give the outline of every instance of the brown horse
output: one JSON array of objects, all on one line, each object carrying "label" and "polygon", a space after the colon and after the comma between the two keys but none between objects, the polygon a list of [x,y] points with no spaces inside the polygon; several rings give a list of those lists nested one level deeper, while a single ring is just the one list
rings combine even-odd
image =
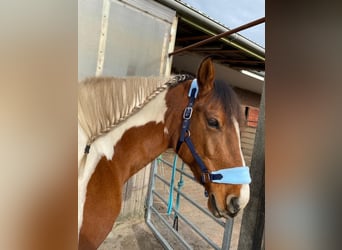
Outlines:
[{"label": "brown horse", "polygon": [[[145,81],[134,96],[129,98],[129,86],[133,84],[129,80],[112,78],[92,78],[80,83],[79,96],[79,209],[79,249],[97,249],[109,233],[120,211],[122,199],[122,188],[127,180],[168,148],[173,148],[184,161],[189,165],[197,180],[202,183],[208,194],[208,208],[217,217],[234,217],[239,210],[246,206],[249,199],[249,181],[216,183],[213,179],[220,179],[224,173],[218,174],[210,174],[216,171],[237,169],[245,164],[241,150],[239,126],[241,111],[237,97],[229,86],[222,82],[216,82],[214,68],[211,58],[202,60],[198,70],[195,90],[191,91],[194,80],[184,79],[177,83],[164,79],[140,78]],[[113,99],[110,95],[119,90],[120,94]],[[116,86],[115,82],[120,80],[120,91]],[[98,116],[107,117],[100,121],[96,121]],[[108,86],[103,91],[103,84]]]}]

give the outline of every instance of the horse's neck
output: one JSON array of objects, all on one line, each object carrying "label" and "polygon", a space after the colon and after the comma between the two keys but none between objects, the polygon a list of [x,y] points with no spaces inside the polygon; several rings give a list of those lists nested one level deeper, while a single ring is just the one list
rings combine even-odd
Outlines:
[{"label": "horse's neck", "polygon": [[114,129],[103,138],[98,140],[99,145],[107,159],[111,159],[113,171],[114,174],[122,175],[121,179],[125,181],[131,176],[137,172],[161,153],[167,149],[168,143],[168,136],[164,131],[165,115],[167,108],[165,100],[166,91],[161,93],[148,103],[138,112]]},{"label": "horse's neck", "polygon": [[[179,116],[183,111],[188,100],[187,95],[187,89],[188,85],[180,85],[160,94],[148,104],[143,109],[128,120],[122,126],[129,127],[114,145],[113,168],[120,168],[117,172],[123,174],[122,178],[124,182],[133,175],[170,147],[175,148],[179,138],[181,122]],[[118,127],[116,131],[120,131],[122,127]]]},{"label": "horse's neck", "polygon": [[114,150],[115,154],[111,162],[112,171],[121,175],[121,179],[125,182],[133,175],[166,150],[168,146],[168,140],[164,130],[164,124],[161,122],[158,123],[151,122],[139,127],[133,127],[125,133],[119,142],[115,145]]}]

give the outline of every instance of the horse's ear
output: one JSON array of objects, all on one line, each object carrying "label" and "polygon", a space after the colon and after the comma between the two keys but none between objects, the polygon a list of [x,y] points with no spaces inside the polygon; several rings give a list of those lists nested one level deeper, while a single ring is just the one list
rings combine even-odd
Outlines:
[{"label": "horse's ear", "polygon": [[214,66],[212,61],[211,58],[207,57],[201,63],[198,70],[197,75],[197,79],[199,86],[199,93],[200,95],[204,95],[206,94],[213,89],[214,86],[215,72]]}]

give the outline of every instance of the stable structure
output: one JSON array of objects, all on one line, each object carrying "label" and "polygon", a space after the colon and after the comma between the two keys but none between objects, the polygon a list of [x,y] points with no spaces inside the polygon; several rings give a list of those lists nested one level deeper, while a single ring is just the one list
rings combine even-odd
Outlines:
[{"label": "stable structure", "polygon": [[[89,0],[78,0],[78,6],[79,19],[78,30],[79,34],[78,55],[79,68],[78,77],[80,81],[89,76],[99,75],[112,76],[134,76],[169,75],[175,73],[186,73],[195,75],[199,63],[203,57],[210,55],[214,60],[217,78],[226,80],[234,87],[240,98],[248,122],[242,129],[242,148],[247,165],[251,164],[258,121],[259,107],[263,89],[264,81],[246,75],[242,72],[249,71],[264,78],[265,64],[265,50],[251,41],[237,34],[233,34],[202,46],[170,56],[171,53],[178,49],[229,30],[227,27],[199,12],[181,1],[167,0],[105,0],[101,1]],[[122,210],[119,220],[135,217],[142,217],[146,214],[145,205],[148,188],[152,191],[150,180],[156,170],[150,174],[150,167],[146,167],[130,179],[126,185]],[[232,237],[239,237],[241,221],[241,217],[236,219],[230,228],[223,223],[223,230],[233,231]],[[235,247],[230,245],[230,249],[237,248],[237,243]]]}]

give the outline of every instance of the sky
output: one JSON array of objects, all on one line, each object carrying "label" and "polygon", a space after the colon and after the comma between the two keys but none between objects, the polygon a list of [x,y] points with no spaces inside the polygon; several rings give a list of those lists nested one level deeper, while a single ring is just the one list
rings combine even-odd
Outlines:
[{"label": "sky", "polygon": [[[227,27],[231,29],[235,28],[265,16],[265,0],[239,0],[235,1],[229,0],[181,0],[194,8],[204,13],[213,19],[218,21]],[[265,24],[263,23],[243,31],[239,32],[239,34],[256,43],[265,49]]]}]

